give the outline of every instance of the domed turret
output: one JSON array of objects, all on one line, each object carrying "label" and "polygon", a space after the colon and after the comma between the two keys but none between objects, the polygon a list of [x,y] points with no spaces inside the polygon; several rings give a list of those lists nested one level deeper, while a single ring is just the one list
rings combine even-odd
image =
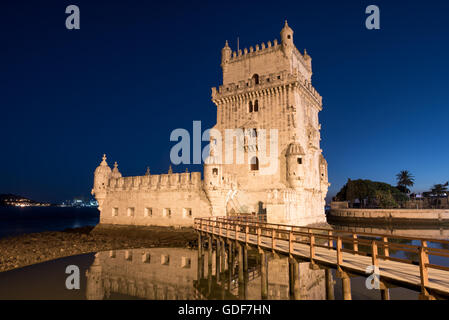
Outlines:
[{"label": "domed turret", "polygon": [[291,187],[294,188],[300,187],[303,185],[304,173],[303,162],[305,154],[304,150],[301,145],[297,142],[293,142],[288,146],[286,154],[287,162],[287,179]]},{"label": "domed turret", "polygon": [[285,24],[280,34],[281,36],[282,49],[284,53],[287,57],[290,57],[294,46],[293,41],[293,31],[288,25],[287,20],[285,20]]},{"label": "domed turret", "polygon": [[99,205],[99,210],[101,211],[102,204],[106,196],[107,186],[112,173],[111,169],[108,165],[106,161],[106,155],[103,155],[102,161],[96,169],[94,173],[94,186],[92,190],[92,195],[94,195]]},{"label": "domed turret", "polygon": [[114,167],[112,171],[111,178],[117,179],[122,177],[122,175],[119,171],[118,169],[118,165],[116,161],[114,164]]},{"label": "domed turret", "polygon": [[205,159],[204,164],[204,180],[206,188],[212,188],[220,184],[220,178],[222,175],[222,169],[221,162],[216,155],[215,146],[212,142],[210,145],[210,151],[209,156]]},{"label": "domed turret", "polygon": [[226,69],[226,67],[229,62],[231,58],[232,51],[228,44],[228,41],[226,41],[225,45],[221,52],[222,54],[222,60],[221,65],[223,69]]}]

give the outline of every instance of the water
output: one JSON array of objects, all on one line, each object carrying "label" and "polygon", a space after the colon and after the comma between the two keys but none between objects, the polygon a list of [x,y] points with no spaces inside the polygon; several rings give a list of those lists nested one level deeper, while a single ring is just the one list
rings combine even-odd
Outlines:
[{"label": "water", "polygon": [[75,228],[87,226],[95,226],[99,221],[99,211],[95,208],[82,208],[60,207],[0,207],[0,238],[8,236],[14,236],[22,234],[47,231],[61,231],[67,228]]},{"label": "water", "polygon": [[[198,260],[198,250],[174,248],[153,248],[147,249],[122,250],[94,253],[58,259],[6,272],[0,273],[0,299],[65,299],[69,300],[90,299],[148,299],[157,300],[198,299],[261,299],[261,271],[260,256],[256,250],[248,250],[248,272],[244,275],[245,281],[239,284],[237,258],[231,270],[226,257],[222,272],[216,272],[216,252],[212,252],[212,269],[208,265],[207,249],[203,258]],[[96,225],[99,221],[98,209],[88,208],[46,208],[0,208],[0,237],[10,236],[28,233]],[[444,239],[449,238],[449,228],[414,226],[410,228],[403,226],[369,226],[349,225],[334,225],[334,228],[348,231]],[[284,300],[291,299],[289,287],[289,267],[287,258],[277,257],[270,254],[268,258],[268,300]],[[303,300],[326,300],[326,279],[324,270],[312,270],[309,263],[299,263],[299,298]],[[351,281],[352,299],[380,299],[380,292],[376,290],[368,290],[365,285],[366,277],[353,277]],[[80,268],[80,277],[81,290],[67,290],[64,285],[68,275],[65,272],[66,267],[73,264]],[[391,299],[417,299],[419,293],[414,291],[402,288],[391,288],[390,293]],[[335,299],[343,299],[341,282],[331,270]],[[391,256],[418,261],[417,254],[390,250]],[[449,259],[437,256],[429,258],[431,263],[449,266]],[[439,248],[449,249],[447,245],[429,241],[429,246]],[[418,245],[417,241],[400,240],[400,243]],[[360,245],[360,251],[370,250]]]},{"label": "water", "polygon": [[[260,258],[256,251],[248,251],[248,271],[245,275],[245,284],[238,284],[238,265],[234,266],[232,275],[227,267],[217,274],[215,267],[215,251],[212,256],[212,268],[208,267],[207,251],[203,259],[198,259],[198,250],[175,248],[152,248],[150,249],[139,249],[110,251],[67,257],[6,272],[0,273],[0,299],[50,299],[77,300],[88,299],[92,300],[137,299],[162,300],[186,300],[205,299],[248,300],[261,299],[261,287]],[[268,260],[268,300],[290,300],[287,258],[280,258],[269,255]],[[326,300],[326,282],[324,270],[311,270],[308,263],[299,263],[300,300]],[[365,286],[365,278],[357,277],[351,279],[352,299],[380,299],[380,292],[376,290],[368,290]],[[77,265],[80,269],[80,290],[66,290],[65,285],[66,277],[65,270],[68,265]],[[407,289],[394,288],[390,290],[391,299],[417,299],[418,293]],[[333,273],[335,299],[342,299],[341,281],[335,277],[335,271]]]}]

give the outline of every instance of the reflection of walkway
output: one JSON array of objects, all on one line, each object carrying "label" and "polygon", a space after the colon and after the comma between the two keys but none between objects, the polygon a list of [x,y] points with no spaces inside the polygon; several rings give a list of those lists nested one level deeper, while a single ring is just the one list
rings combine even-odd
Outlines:
[{"label": "reflection of walkway", "polygon": [[[234,242],[239,251],[239,261],[245,259],[245,246],[252,246],[258,248],[265,257],[265,251],[286,255],[293,259],[299,259],[312,262],[312,266],[336,268],[342,280],[344,295],[346,299],[351,299],[350,280],[350,275],[359,275],[366,276],[367,267],[374,265],[379,268],[380,274],[382,298],[389,299],[388,287],[395,285],[421,291],[420,298],[449,297],[449,268],[429,263],[429,255],[449,258],[449,249],[438,249],[427,247],[427,239],[420,239],[421,246],[396,243],[389,241],[387,236],[377,234],[360,234],[339,231],[336,235],[332,230],[279,225],[225,218],[203,218],[195,220],[195,228],[200,234],[200,245],[202,235],[209,237],[209,247],[211,247],[211,236],[217,238],[217,247],[223,241]],[[388,254],[390,249],[419,253],[420,260],[417,266],[413,261],[392,257]],[[359,250],[359,246],[364,246],[370,249],[368,253]],[[296,286],[295,281],[296,276],[292,275],[291,288]],[[262,278],[266,276],[264,270],[266,264],[262,262]],[[447,245],[449,241],[431,240]],[[343,242],[350,243],[351,249],[343,246]],[[263,291],[262,296],[266,296],[266,289],[262,283]],[[298,271],[294,260],[293,273]],[[380,255],[378,249],[382,249]]]}]

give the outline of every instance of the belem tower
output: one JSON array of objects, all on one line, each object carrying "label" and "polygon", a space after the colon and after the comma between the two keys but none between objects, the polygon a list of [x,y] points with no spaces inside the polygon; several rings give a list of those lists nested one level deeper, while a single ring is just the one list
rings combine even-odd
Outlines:
[{"label": "belem tower", "polygon": [[[149,172],[142,176],[122,177],[117,165],[111,170],[104,156],[94,175],[94,186],[92,192],[99,203],[100,224],[134,225],[191,226],[195,217],[228,216],[245,214],[264,215],[269,223],[304,225],[325,222],[324,206],[328,187],[327,163],[320,148],[320,126],[318,114],[322,109],[322,98],[311,84],[312,70],[311,58],[306,51],[302,53],[294,46],[293,31],[286,22],[280,34],[281,41],[274,40],[242,50],[232,51],[227,42],[221,52],[221,64],[224,82],[217,88],[212,88],[212,102],[217,106],[217,122],[212,131],[218,133],[211,136],[209,157],[204,161],[204,181],[200,172],[173,173],[170,166],[168,173],[156,175]],[[243,132],[242,136],[237,135],[229,141],[227,134],[230,128],[232,132]],[[261,149],[261,141],[266,147]],[[263,154],[271,154],[270,158]]]}]

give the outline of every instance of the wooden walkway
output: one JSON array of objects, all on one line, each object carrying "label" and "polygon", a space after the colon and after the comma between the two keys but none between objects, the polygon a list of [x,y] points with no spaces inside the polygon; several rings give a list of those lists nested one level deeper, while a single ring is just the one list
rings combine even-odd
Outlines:
[{"label": "wooden walkway", "polygon": [[[438,243],[443,246],[449,247],[449,241],[442,240],[400,237],[381,234],[358,233],[318,228],[299,227],[286,225],[264,223],[248,219],[214,217],[195,219],[195,229],[200,233],[235,241],[267,251],[311,262],[313,266],[337,269],[338,272],[352,276],[362,276],[366,277],[372,274],[366,272],[369,266],[379,267],[379,276],[382,287],[385,289],[397,286],[412,289],[420,292],[420,298],[449,298],[449,249],[434,248],[427,245],[431,243]],[[445,265],[429,263],[429,256],[435,256],[445,260]],[[416,261],[400,257],[402,252],[404,256],[407,252],[412,256],[416,256]],[[407,243],[414,241],[421,245],[415,245]],[[389,254],[396,252],[394,257]]]}]

